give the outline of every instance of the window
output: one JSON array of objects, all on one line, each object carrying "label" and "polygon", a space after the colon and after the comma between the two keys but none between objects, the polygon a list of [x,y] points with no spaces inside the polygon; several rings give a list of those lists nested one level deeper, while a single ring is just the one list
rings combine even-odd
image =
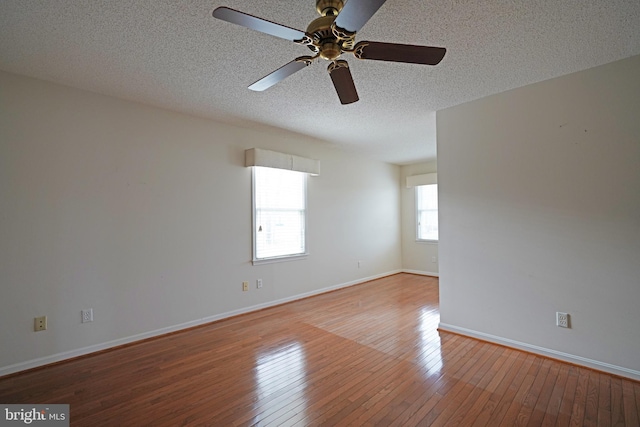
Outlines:
[{"label": "window", "polygon": [[427,241],[438,241],[438,195],[437,184],[431,184],[429,185],[422,185],[416,186],[417,232],[417,239]]},{"label": "window", "polygon": [[306,255],[306,240],[305,236],[306,222],[306,173],[265,167],[253,167],[253,257],[254,263]]}]

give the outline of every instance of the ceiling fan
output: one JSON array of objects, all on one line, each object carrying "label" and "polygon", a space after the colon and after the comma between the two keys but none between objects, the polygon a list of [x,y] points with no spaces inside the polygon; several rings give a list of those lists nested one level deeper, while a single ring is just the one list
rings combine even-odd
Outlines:
[{"label": "ceiling fan", "polygon": [[347,62],[339,58],[342,53],[352,53],[356,58],[374,60],[431,65],[437,65],[443,58],[446,52],[446,48],[366,41],[355,42],[356,34],[386,1],[384,0],[316,0],[316,10],[321,16],[310,23],[306,31],[299,30],[270,21],[226,7],[218,7],[213,12],[213,16],[219,19],[306,46],[313,52],[313,56],[302,56],[297,58],[250,85],[249,89],[256,91],[263,91],[309,65],[318,57],[330,61],[328,71],[341,103],[349,104],[360,100]]}]

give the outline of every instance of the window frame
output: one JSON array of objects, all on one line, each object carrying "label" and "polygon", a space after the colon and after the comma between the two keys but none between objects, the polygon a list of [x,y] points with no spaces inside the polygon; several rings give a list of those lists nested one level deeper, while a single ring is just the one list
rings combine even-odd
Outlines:
[{"label": "window frame", "polygon": [[[256,168],[261,167],[267,169],[279,169],[277,168],[271,168],[264,166],[252,166],[251,171],[252,201],[252,264],[257,265],[305,259],[309,255],[308,248],[307,232],[308,226],[307,203],[308,173],[293,171],[290,172],[303,173],[303,192],[304,196],[303,219],[303,232],[304,250],[300,253],[281,255],[270,257],[258,258],[257,253],[257,214],[256,191]],[[286,171],[290,171],[287,169],[280,169]]]},{"label": "window frame", "polygon": [[[416,242],[436,244],[439,242],[439,230],[437,239],[425,239],[420,236],[420,215],[421,211],[430,211],[426,209],[421,210],[419,202],[420,198],[419,192],[421,187],[435,186],[436,191],[438,191],[438,183],[433,183],[429,184],[416,185],[414,188],[414,199],[415,207],[414,211],[415,217],[415,230]],[[438,229],[439,227],[439,205],[435,210],[437,214],[438,222]],[[438,192],[436,196],[437,202],[439,199]]]}]

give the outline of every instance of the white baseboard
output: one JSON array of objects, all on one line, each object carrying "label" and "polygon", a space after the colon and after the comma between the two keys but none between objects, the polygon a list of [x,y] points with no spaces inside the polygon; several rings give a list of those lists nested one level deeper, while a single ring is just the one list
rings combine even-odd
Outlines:
[{"label": "white baseboard", "polygon": [[0,368],[0,377],[22,371],[62,361],[119,346],[201,325],[274,306],[343,288],[359,284],[380,278],[403,272],[401,269],[388,272],[351,281],[277,300],[202,318],[183,323],[114,340],[69,351],[59,353],[6,366]]},{"label": "white baseboard", "polygon": [[439,273],[438,272],[434,272],[415,270],[407,269],[403,269],[402,272],[407,273],[419,275],[430,276],[435,277],[439,277]]},{"label": "white baseboard", "polygon": [[558,360],[604,372],[638,381],[640,380],[640,371],[626,368],[558,351],[521,342],[473,330],[444,323],[439,323],[438,329],[446,332],[450,332],[494,343]]}]

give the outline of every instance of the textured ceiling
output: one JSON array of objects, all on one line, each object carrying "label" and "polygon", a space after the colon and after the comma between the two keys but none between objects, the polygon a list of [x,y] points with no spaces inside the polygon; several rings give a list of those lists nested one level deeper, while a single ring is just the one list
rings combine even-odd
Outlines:
[{"label": "textured ceiling", "polygon": [[274,126],[313,136],[382,160],[403,165],[435,158],[435,111],[502,91],[640,54],[640,1],[636,0],[441,0],[419,1],[388,0],[359,33],[355,39],[447,47],[448,51],[440,66],[429,66],[358,60],[351,55],[342,55],[349,63],[361,101],[350,105],[341,106],[326,70],[326,61],[317,62],[262,93],[250,91],[247,86],[296,57],[310,54],[308,48],[212,18],[212,9],[223,5],[301,30],[317,17],[314,0],[216,1],[186,0],[1,0],[0,5],[0,69],[186,113],[251,127]]}]

